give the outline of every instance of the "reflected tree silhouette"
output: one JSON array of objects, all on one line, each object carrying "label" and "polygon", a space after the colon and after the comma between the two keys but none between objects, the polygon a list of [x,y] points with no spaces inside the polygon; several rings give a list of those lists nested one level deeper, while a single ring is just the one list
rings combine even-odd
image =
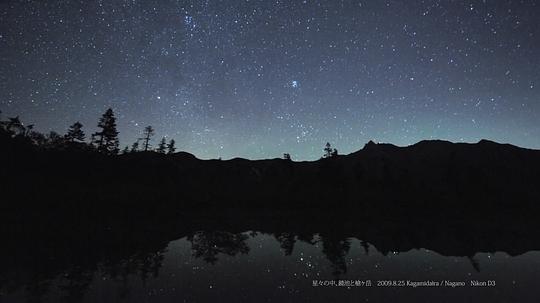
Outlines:
[{"label": "reflected tree silhouette", "polygon": [[159,275],[159,269],[161,268],[164,258],[163,251],[159,251],[155,253],[147,253],[140,256],[141,264],[140,262],[139,269],[140,275],[144,285],[145,285],[147,280],[151,273],[152,278],[157,278]]},{"label": "reflected tree silhouette", "polygon": [[296,240],[296,236],[291,233],[283,232],[274,235],[275,239],[280,243],[280,246],[285,255],[288,256],[292,254]]},{"label": "reflected tree silhouette", "polygon": [[313,245],[318,242],[316,241],[315,236],[313,233],[298,233],[297,236],[297,240]]},{"label": "reflected tree silhouette", "polygon": [[333,274],[336,278],[343,274],[347,273],[347,266],[345,258],[349,251],[351,247],[351,243],[349,238],[340,238],[333,235],[326,235],[324,236],[320,236],[320,241],[322,244],[322,252],[330,262],[333,270]]},{"label": "reflected tree silhouette", "polygon": [[234,256],[240,253],[246,255],[249,251],[249,247],[245,241],[249,238],[248,235],[240,233],[233,233],[222,231],[198,231],[193,234],[188,236],[187,239],[191,243],[192,247],[193,256],[197,258],[201,258],[208,263],[213,264],[218,260],[217,255],[220,253],[225,254],[230,256]]},{"label": "reflected tree silhouette", "polygon": [[365,254],[366,256],[369,255],[369,243],[363,240],[361,240],[361,242],[360,242],[362,247],[364,248]]},{"label": "reflected tree silhouette", "polygon": [[474,269],[478,272],[480,272],[480,265],[477,259],[476,260],[474,256],[468,256],[468,258],[470,262]]}]

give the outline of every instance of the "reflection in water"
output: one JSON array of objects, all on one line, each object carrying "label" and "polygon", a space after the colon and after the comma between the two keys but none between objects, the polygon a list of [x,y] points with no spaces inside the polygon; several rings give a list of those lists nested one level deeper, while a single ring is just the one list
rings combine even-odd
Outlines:
[{"label": "reflection in water", "polygon": [[234,234],[222,231],[212,231],[208,232],[200,231],[186,237],[187,239],[192,245],[193,255],[197,258],[201,258],[208,263],[213,264],[218,260],[217,255],[220,253],[225,254],[230,256],[234,256],[239,253],[246,254],[249,252],[249,248],[245,242],[248,236],[240,233]]},{"label": "reflection in water", "polygon": [[[273,301],[326,301],[331,298],[343,300],[388,298],[401,292],[416,301],[430,301],[445,293],[450,302],[466,293],[471,298],[490,300],[526,298],[536,292],[533,280],[540,272],[540,252],[530,252],[513,258],[505,253],[478,253],[473,256],[447,257],[425,249],[415,249],[404,252],[381,253],[370,243],[335,232],[319,233],[306,235],[289,232],[266,233],[260,232],[232,232],[211,230],[193,232],[154,251],[138,251],[123,258],[113,258],[103,255],[96,261],[92,255],[79,255],[78,264],[63,261],[40,264],[27,268],[28,272],[3,272],[1,290],[5,302],[110,302],[123,301],[128,302],[211,301],[221,297],[236,301],[253,301],[263,297]],[[467,286],[459,289],[448,287],[440,289],[381,288],[376,286],[377,280],[441,281],[445,280],[466,282]],[[339,280],[372,280],[372,287],[347,287],[313,286],[314,281]],[[475,289],[469,286],[470,280],[495,280],[498,285],[494,288]],[[39,262],[41,258],[35,255],[33,261]],[[23,257],[27,263],[33,258]]]},{"label": "reflection in water", "polygon": [[274,235],[276,239],[280,244],[281,249],[283,250],[286,256],[290,256],[292,254],[296,241],[296,237],[295,235],[290,233],[282,232],[283,233],[276,234]]},{"label": "reflection in water", "polygon": [[[253,302],[262,300],[271,302],[306,301],[312,302],[371,301],[391,300],[398,295],[401,301],[420,302],[456,302],[465,297],[476,302],[529,302],[540,295],[536,280],[540,273],[540,238],[535,223],[524,224],[492,219],[480,222],[475,218],[448,219],[423,217],[419,220],[400,220],[393,217],[385,219],[359,215],[299,214],[259,215],[235,213],[228,217],[185,215],[181,220],[163,221],[143,216],[123,221],[98,217],[53,220],[49,218],[31,217],[25,222],[0,220],[0,236],[3,240],[0,252],[0,302],[212,302],[216,301]],[[466,287],[419,288],[377,287],[377,280],[444,281],[465,281]],[[314,281],[372,281],[372,287],[346,287],[314,286]],[[495,287],[469,287],[472,280],[497,282]]]},{"label": "reflection in water", "polygon": [[343,239],[330,237],[326,236],[322,236],[321,240],[322,246],[322,252],[327,258],[331,262],[333,270],[333,274],[337,277],[341,274],[346,273],[347,267],[345,258],[350,249],[351,244],[349,239]]}]

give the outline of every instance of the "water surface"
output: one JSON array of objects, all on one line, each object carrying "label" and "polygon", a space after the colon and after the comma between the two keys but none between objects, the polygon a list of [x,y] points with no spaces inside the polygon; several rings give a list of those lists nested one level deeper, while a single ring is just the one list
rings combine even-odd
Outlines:
[{"label": "water surface", "polygon": [[[380,250],[369,241],[347,236],[344,232],[309,233],[242,231],[207,230],[191,232],[183,237],[161,245],[140,246],[135,249],[120,252],[114,249],[116,255],[99,248],[96,256],[81,254],[72,257],[73,249],[66,255],[51,253],[46,258],[42,255],[12,257],[14,262],[25,262],[24,269],[5,272],[2,276],[2,302],[240,302],[363,302],[394,301],[398,296],[402,302],[538,302],[539,294],[538,279],[540,275],[540,251],[531,251],[512,256],[504,252],[479,252],[466,256],[453,256],[423,248],[413,248],[402,251]],[[490,285],[473,287],[470,281],[486,281]],[[440,286],[417,286],[429,282]]]}]

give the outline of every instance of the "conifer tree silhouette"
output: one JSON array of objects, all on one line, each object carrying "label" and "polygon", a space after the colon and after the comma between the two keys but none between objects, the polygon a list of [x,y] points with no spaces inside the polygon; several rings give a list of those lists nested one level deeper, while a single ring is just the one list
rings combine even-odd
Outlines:
[{"label": "conifer tree silhouette", "polygon": [[167,145],[165,137],[161,137],[163,138],[161,139],[157,149],[155,150],[159,153],[165,154]]},{"label": "conifer tree silhouette", "polygon": [[130,152],[137,152],[139,151],[140,139],[138,139],[132,144]]},{"label": "conifer tree silhouette", "polygon": [[171,139],[167,145],[167,153],[169,154],[173,154],[176,150],[175,144],[175,140],[173,139]]},{"label": "conifer tree silhouette", "polygon": [[73,143],[76,142],[80,143],[84,142],[85,138],[85,134],[82,130],[83,125],[79,122],[77,121],[72,125],[70,126],[66,135],[65,134],[65,139],[69,142]]},{"label": "conifer tree silhouette", "polygon": [[113,111],[110,107],[102,116],[99,121],[98,126],[102,130],[97,132],[92,135],[93,141],[98,151],[106,154],[113,155],[118,153],[119,149],[119,145],[118,132],[116,128],[116,119],[114,115]]},{"label": "conifer tree silhouette", "polygon": [[329,158],[334,157],[338,155],[338,150],[334,148],[332,148],[331,144],[328,142],[327,142],[324,149],[323,148],[324,152],[323,158]]},{"label": "conifer tree silhouette", "polygon": [[146,126],[143,132],[144,136],[142,139],[144,142],[144,151],[148,151],[148,150],[150,147],[150,143],[151,138],[154,134],[154,129],[151,127],[153,126]]},{"label": "conifer tree silhouette", "polygon": [[328,158],[332,157],[332,154],[333,150],[330,143],[328,142],[327,142],[324,149],[323,148],[324,152],[323,158]]}]

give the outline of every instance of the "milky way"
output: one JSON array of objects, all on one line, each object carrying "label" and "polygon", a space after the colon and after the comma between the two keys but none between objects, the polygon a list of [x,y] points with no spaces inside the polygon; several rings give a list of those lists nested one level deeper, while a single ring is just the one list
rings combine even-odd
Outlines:
[{"label": "milky way", "polygon": [[236,156],[254,159],[279,157],[287,151],[296,160],[320,158],[325,143],[329,141],[343,154],[362,148],[368,140],[407,145],[426,139],[475,142],[483,138],[540,149],[540,5],[535,1],[383,1],[379,0],[365,1],[277,1],[261,0],[239,1],[174,1],[170,0],[90,1],[3,1],[0,5],[0,107],[2,117],[20,115],[23,122],[36,124],[36,130],[65,132],[68,126],[78,120],[84,123],[87,134],[95,131],[98,118],[110,106],[117,115],[122,147],[133,142],[148,124],[156,129],[155,145],[162,136],[175,139],[179,148],[202,158],[231,158]]}]

